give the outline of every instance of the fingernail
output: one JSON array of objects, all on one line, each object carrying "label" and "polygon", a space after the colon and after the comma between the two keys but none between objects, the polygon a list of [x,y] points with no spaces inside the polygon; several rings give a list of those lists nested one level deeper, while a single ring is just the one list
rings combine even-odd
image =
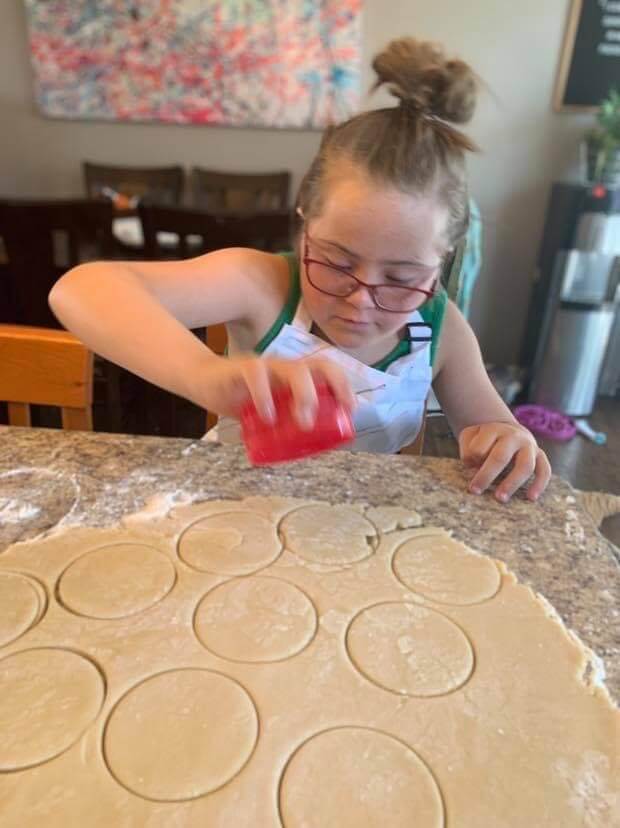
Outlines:
[{"label": "fingernail", "polygon": [[482,492],[479,486],[474,486],[470,488],[471,493],[472,493],[475,495],[480,495]]},{"label": "fingernail", "polygon": [[266,403],[262,410],[262,417],[266,422],[271,423],[275,422],[276,418],[276,413],[274,405],[271,403]]},{"label": "fingernail", "polygon": [[309,409],[305,409],[300,412],[299,418],[299,422],[302,428],[306,430],[310,430],[313,426],[315,417],[313,411]]},{"label": "fingernail", "polygon": [[507,502],[509,498],[508,494],[504,492],[498,492],[497,494],[497,498],[502,502]]}]

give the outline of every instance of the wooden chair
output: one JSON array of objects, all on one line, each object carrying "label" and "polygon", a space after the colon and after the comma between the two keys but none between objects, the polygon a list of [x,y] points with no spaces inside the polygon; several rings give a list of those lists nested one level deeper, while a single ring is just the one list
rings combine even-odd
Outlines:
[{"label": "wooden chair", "polygon": [[191,171],[191,184],[193,203],[195,207],[208,210],[213,213],[232,213],[236,214],[289,209],[290,173],[286,171],[269,173],[236,173],[193,167]]},{"label": "wooden chair", "polygon": [[272,252],[291,249],[291,215],[288,210],[282,210],[240,215],[216,215],[192,208],[162,206],[145,203],[139,205],[138,210],[143,230],[145,255],[152,259],[175,259],[186,258],[226,247],[249,247]]},{"label": "wooden chair", "polygon": [[142,202],[137,209],[143,229],[145,255],[151,259],[180,259],[187,258],[226,247],[239,246],[240,242],[233,237],[227,220],[221,220],[202,210],[180,207],[171,207]]},{"label": "wooden chair", "polygon": [[236,216],[221,216],[220,221],[227,236],[234,241],[235,246],[249,247],[270,252],[279,252],[292,249],[292,221],[293,217],[289,210],[284,209]]},{"label": "wooden chair", "polygon": [[159,167],[118,167],[84,161],[82,165],[86,194],[91,198],[106,197],[107,188],[115,193],[128,198],[135,197],[140,200],[146,199],[155,204],[177,205],[181,202],[184,186],[184,168],[178,165]]},{"label": "wooden chair", "polygon": [[[0,322],[57,329],[62,327],[49,307],[48,295],[55,282],[70,268],[84,261],[111,258],[114,250],[112,235],[113,206],[109,201],[80,199],[62,200],[13,200],[0,200],[0,232],[6,259],[0,271],[4,284],[0,296],[3,306],[0,310]],[[96,378],[98,391],[105,400],[110,430],[121,431],[120,370],[115,364],[99,359],[96,366]]]},{"label": "wooden chair", "polygon": [[6,256],[2,272],[8,283],[5,293],[10,296],[11,308],[2,310],[0,317],[4,322],[54,328],[60,327],[48,304],[48,295],[55,282],[67,270],[85,260],[107,258],[112,248],[112,224],[113,212],[111,203],[79,199],[75,200],[0,200],[0,232]]},{"label": "wooden chair", "polygon": [[0,400],[8,402],[9,424],[15,426],[31,426],[30,404],[61,407],[63,429],[82,430],[92,430],[93,354],[78,339],[68,332],[26,326],[0,325]]},{"label": "wooden chair", "polygon": [[[135,218],[136,225],[139,225],[137,205],[142,201],[169,206],[175,206],[181,203],[184,187],[184,168],[178,165],[165,167],[118,167],[92,163],[85,160],[82,165],[86,192],[91,198],[106,198],[113,204],[116,219],[123,219],[130,222]],[[118,259],[141,260],[146,257],[145,245],[126,243],[120,238],[114,237],[113,257]]]}]

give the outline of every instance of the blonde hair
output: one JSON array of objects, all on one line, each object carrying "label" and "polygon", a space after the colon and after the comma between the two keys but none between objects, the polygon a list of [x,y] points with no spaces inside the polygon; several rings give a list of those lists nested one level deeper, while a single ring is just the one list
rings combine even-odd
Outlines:
[{"label": "blonde hair", "polygon": [[373,90],[383,85],[399,100],[398,106],[366,111],[326,130],[318,152],[302,182],[296,203],[306,219],[315,217],[321,213],[328,177],[335,169],[335,162],[348,161],[371,176],[375,180],[409,193],[433,192],[449,210],[448,243],[453,246],[465,234],[469,219],[468,192],[465,170],[465,152],[477,150],[475,144],[463,133],[450,125],[466,123],[473,116],[478,84],[474,71],[462,60],[446,60],[441,46],[407,37],[393,41],[373,59],[372,66],[377,76]]}]

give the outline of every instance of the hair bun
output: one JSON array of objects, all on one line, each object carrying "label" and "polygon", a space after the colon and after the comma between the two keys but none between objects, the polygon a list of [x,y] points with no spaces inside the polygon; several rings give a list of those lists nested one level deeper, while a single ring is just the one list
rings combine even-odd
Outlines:
[{"label": "hair bun", "polygon": [[400,99],[402,105],[453,123],[465,123],[471,119],[475,108],[478,83],[474,71],[462,60],[446,60],[443,50],[437,43],[419,41],[410,37],[392,40],[385,49],[374,58],[372,66],[377,76],[375,88],[385,84],[392,95]]}]

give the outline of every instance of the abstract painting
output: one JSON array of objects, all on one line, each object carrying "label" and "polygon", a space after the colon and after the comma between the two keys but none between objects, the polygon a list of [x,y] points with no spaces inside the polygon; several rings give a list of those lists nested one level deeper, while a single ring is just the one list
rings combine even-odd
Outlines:
[{"label": "abstract painting", "polygon": [[134,0],[25,0],[37,103],[44,115],[60,118],[295,128],[320,128],[350,116],[358,106],[360,81],[361,0]]}]

